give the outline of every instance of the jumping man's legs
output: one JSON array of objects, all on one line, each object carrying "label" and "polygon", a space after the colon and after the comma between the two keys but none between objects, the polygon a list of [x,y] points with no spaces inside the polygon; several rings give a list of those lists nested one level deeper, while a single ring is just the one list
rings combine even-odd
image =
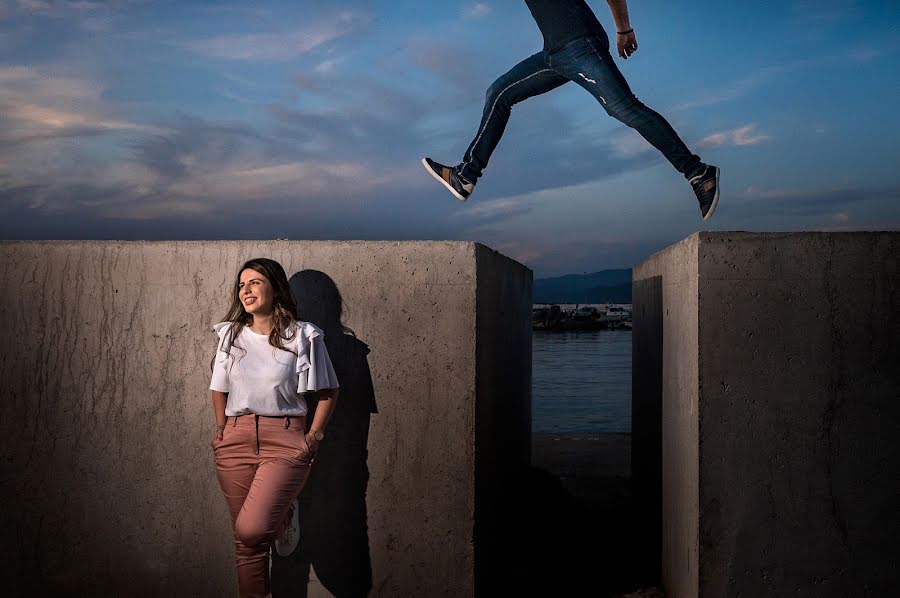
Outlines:
[{"label": "jumping man's legs", "polygon": [[513,105],[531,97],[548,92],[566,83],[568,79],[554,71],[547,63],[543,52],[538,52],[515,66],[495,81],[487,90],[483,114],[477,133],[465,153],[461,166],[461,173],[464,179],[474,183],[481,175],[502,136],[510,116]]},{"label": "jumping man's legs", "polygon": [[556,71],[580,85],[595,97],[608,114],[639,132],[648,142],[659,150],[686,179],[699,173],[703,168],[700,158],[690,151],[671,126],[662,116],[639,101],[632,92],[609,52],[608,39],[599,37],[586,37],[573,43],[551,56],[552,65]]},{"label": "jumping man's legs", "polygon": [[577,83],[595,97],[608,114],[636,130],[652,145],[659,150],[672,165],[690,181],[698,200],[703,218],[708,221],[715,209],[719,198],[718,179],[719,171],[717,167],[704,164],[697,155],[691,152],[665,118],[639,101],[634,95],[610,54],[608,38],[602,37],[586,37],[571,43],[549,57],[549,62],[557,73]]},{"label": "jumping man's legs", "polygon": [[427,171],[447,188],[454,196],[463,201],[467,199],[481,175],[505,130],[513,105],[526,99],[552,90],[569,81],[549,68],[542,52],[538,52],[515,66],[495,81],[487,91],[481,122],[474,138],[465,153],[462,163],[456,166],[447,166],[425,157],[422,161]]},{"label": "jumping man's legs", "polygon": [[522,61],[495,81],[487,91],[481,123],[460,164],[454,167],[443,165],[425,157],[422,162],[431,175],[438,180],[459,199],[465,202],[485,168],[505,129],[513,105],[526,99],[552,90],[571,80],[577,83],[592,94],[610,115],[636,130],[665,156],[675,168],[689,180],[697,197],[703,218],[707,221],[715,211],[719,196],[717,167],[704,164],[699,157],[691,152],[671,126],[663,117],[639,101],[632,92],[609,52],[609,40],[605,37],[581,37],[549,55],[539,52]]}]

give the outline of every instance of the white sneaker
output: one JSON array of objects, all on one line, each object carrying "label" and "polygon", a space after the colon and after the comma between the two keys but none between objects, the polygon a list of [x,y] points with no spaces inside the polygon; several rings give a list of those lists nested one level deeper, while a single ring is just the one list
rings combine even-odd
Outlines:
[{"label": "white sneaker", "polygon": [[284,557],[291,555],[297,548],[300,542],[299,513],[299,504],[296,497],[292,502],[289,508],[289,516],[280,532],[276,537],[275,542],[275,549],[278,555]]}]

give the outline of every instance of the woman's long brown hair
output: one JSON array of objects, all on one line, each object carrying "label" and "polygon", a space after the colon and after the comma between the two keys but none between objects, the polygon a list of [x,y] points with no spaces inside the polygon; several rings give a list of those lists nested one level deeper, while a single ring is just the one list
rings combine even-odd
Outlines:
[{"label": "woman's long brown hair", "polygon": [[274,296],[273,300],[274,308],[272,319],[273,327],[268,339],[271,346],[296,354],[298,353],[285,347],[283,341],[293,339],[296,332],[292,330],[288,335],[287,329],[295,320],[296,307],[284,269],[278,262],[267,258],[254,258],[244,263],[238,271],[232,290],[232,304],[222,321],[233,322],[222,349],[229,353],[232,346],[240,348],[246,353],[245,349],[233,343],[244,327],[252,325],[253,317],[245,310],[240,297],[240,275],[246,269],[251,269],[265,276],[273,288]]}]

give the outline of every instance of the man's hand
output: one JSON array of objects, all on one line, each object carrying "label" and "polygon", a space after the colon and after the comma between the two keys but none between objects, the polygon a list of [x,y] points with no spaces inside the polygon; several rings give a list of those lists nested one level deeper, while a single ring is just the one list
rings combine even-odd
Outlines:
[{"label": "man's hand", "polygon": [[617,50],[620,57],[627,60],[628,57],[637,51],[638,47],[635,34],[634,34],[633,30],[625,34],[617,33],[616,40]]}]

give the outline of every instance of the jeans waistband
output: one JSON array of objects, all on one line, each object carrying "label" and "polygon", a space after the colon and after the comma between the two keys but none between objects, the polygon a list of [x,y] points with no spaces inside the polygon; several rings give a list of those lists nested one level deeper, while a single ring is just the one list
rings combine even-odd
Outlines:
[{"label": "jeans waistband", "polygon": [[545,61],[551,57],[555,57],[572,46],[581,43],[590,43],[591,40],[596,40],[607,45],[609,44],[608,37],[604,34],[593,33],[574,38],[558,48],[551,50],[544,49],[543,53]]}]

